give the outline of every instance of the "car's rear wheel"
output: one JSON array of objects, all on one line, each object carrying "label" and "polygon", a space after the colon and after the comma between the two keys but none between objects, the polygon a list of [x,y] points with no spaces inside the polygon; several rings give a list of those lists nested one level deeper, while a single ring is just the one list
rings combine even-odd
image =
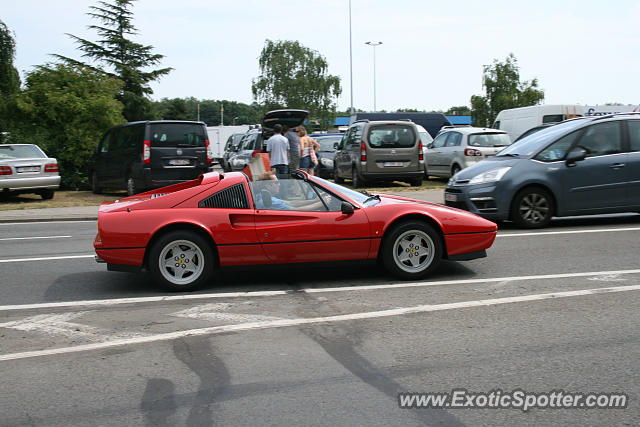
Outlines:
[{"label": "car's rear wheel", "polygon": [[336,183],[340,184],[344,182],[344,180],[343,178],[339,176],[337,169],[334,164],[333,174],[333,178]]},{"label": "car's rear wheel", "polygon": [[455,164],[457,165],[453,165],[451,171],[451,176],[453,176],[458,173],[461,169],[459,165]]},{"label": "car's rear wheel", "polygon": [[550,223],[554,210],[554,202],[550,194],[545,189],[534,187],[524,189],[517,194],[513,201],[511,209],[511,219],[520,226],[526,228],[541,228],[545,227]]},{"label": "car's rear wheel", "polygon": [[423,182],[423,178],[421,177],[410,180],[410,185],[413,186],[417,186],[417,187],[421,186]]},{"label": "car's rear wheel", "polygon": [[354,188],[359,188],[363,186],[363,182],[362,178],[358,175],[357,168],[356,170],[355,165],[352,169],[352,184]]},{"label": "car's rear wheel", "polygon": [[54,190],[46,189],[39,191],[39,194],[43,200],[49,200],[53,198],[54,196]]},{"label": "car's rear wheel", "polygon": [[130,196],[137,194],[139,192],[134,179],[133,177],[128,177],[126,182],[126,186],[127,194]]},{"label": "car's rear wheel", "polygon": [[214,266],[214,258],[213,251],[209,243],[195,232],[185,230],[171,232],[161,237],[154,243],[149,255],[149,269],[155,280],[169,290],[180,291],[189,291],[199,288],[209,280],[213,272]]},{"label": "car's rear wheel", "polygon": [[395,276],[404,279],[417,279],[427,275],[436,269],[442,258],[444,248],[439,234],[429,225],[423,222],[415,221],[408,221],[395,226],[385,234],[382,250],[382,259],[386,269]]},{"label": "car's rear wheel", "polygon": [[98,194],[102,193],[102,187],[100,187],[97,174],[95,171],[92,174],[91,185],[93,194]]}]

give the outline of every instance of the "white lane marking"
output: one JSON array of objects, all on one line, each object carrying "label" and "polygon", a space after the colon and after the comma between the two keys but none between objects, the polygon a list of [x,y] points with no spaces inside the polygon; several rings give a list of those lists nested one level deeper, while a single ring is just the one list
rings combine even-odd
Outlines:
[{"label": "white lane marking", "polygon": [[53,260],[70,259],[93,258],[96,256],[94,255],[76,255],[74,256],[57,256],[49,257],[29,258],[7,259],[0,259],[0,263],[26,262],[33,261],[44,261]]},{"label": "white lane marking", "polygon": [[139,333],[118,332],[118,333],[78,323],[69,322],[90,312],[88,311],[82,311],[80,312],[72,312],[60,314],[45,314],[33,316],[16,321],[0,323],[0,328],[5,328],[18,330],[22,331],[37,332],[47,335],[60,335],[71,338],[84,338],[93,341],[98,341],[102,342],[117,339],[124,339],[145,336]]},{"label": "white lane marking", "polygon": [[55,239],[66,238],[70,238],[73,236],[67,235],[63,235],[59,236],[48,236],[28,237],[22,237],[4,238],[0,238],[0,241],[19,240],[43,239]]},{"label": "white lane marking", "polygon": [[311,318],[285,319],[200,328],[146,336],[137,338],[123,339],[106,342],[34,351],[15,353],[0,355],[0,361],[5,361],[64,354],[103,349],[114,347],[172,340],[187,337],[200,336],[254,330],[270,329],[313,324],[360,320],[460,309],[498,305],[522,302],[528,302],[602,294],[636,291],[640,290],[640,285],[626,286],[550,293],[501,298],[477,300],[433,305],[423,305],[399,308],[387,310]]},{"label": "white lane marking", "polygon": [[616,282],[620,282],[628,280],[619,276],[621,275],[615,274],[608,274],[610,275],[599,276],[588,278],[588,280],[593,281]]},{"label": "white lane marking", "polygon": [[582,230],[560,231],[536,232],[527,233],[497,234],[497,237],[534,237],[550,235],[577,234],[612,232],[639,231],[640,227],[628,227],[626,228],[597,229],[589,230]]},{"label": "white lane marking", "polygon": [[[267,297],[285,295],[291,292],[283,290],[281,291],[257,291],[199,294],[111,299],[74,301],[0,306],[0,311],[11,311],[35,309],[42,309],[72,307],[113,306],[117,305],[156,302],[165,302],[208,299],[225,298],[240,298]],[[568,278],[636,274],[640,274],[640,269],[634,270],[603,271],[595,272],[573,273],[490,278],[467,279],[443,281],[423,282],[414,282],[408,283],[404,282],[381,285],[370,285],[324,288],[302,288],[305,293],[322,293],[392,289],[398,289],[435,286],[494,283],[499,283],[505,281],[545,280]]]},{"label": "white lane marking", "polygon": [[217,321],[239,323],[244,323],[266,321],[283,319],[279,317],[254,314],[233,313],[225,312],[235,305],[234,304],[228,303],[210,303],[197,306],[177,312],[169,314],[169,316],[179,317],[210,321]]},{"label": "white lane marking", "polygon": [[0,226],[9,225],[9,226],[22,225],[26,225],[28,226],[38,224],[62,224],[85,223],[94,223],[98,220],[71,220],[69,221],[34,221],[12,222],[0,223]]}]

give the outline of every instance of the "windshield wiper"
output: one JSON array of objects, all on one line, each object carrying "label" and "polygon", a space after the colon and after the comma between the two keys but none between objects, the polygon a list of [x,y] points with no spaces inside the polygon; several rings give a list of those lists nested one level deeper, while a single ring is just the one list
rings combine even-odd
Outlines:
[{"label": "windshield wiper", "polygon": [[365,204],[371,200],[376,200],[380,201],[381,200],[379,195],[375,194],[373,195],[369,195],[369,197],[362,203]]}]

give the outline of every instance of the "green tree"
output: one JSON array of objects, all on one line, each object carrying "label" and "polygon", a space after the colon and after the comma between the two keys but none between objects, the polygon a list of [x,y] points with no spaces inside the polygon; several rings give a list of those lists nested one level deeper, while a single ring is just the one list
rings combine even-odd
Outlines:
[{"label": "green tree", "polygon": [[450,108],[443,114],[448,115],[458,116],[467,115],[471,115],[471,112],[472,113],[470,108],[466,106],[455,106]]},{"label": "green tree", "polygon": [[81,188],[88,187],[88,169],[99,139],[107,129],[124,121],[122,117],[123,105],[114,98],[122,89],[122,81],[85,67],[58,64],[37,67],[27,75],[24,90],[16,97],[11,106],[13,114],[10,127],[12,138],[21,142],[38,144],[47,154],[58,159],[63,188]]},{"label": "green tree", "polygon": [[10,31],[4,23],[0,19],[0,132],[7,130],[7,117],[8,111],[7,106],[10,100],[20,90],[20,80],[18,71],[13,65],[15,54],[15,41]]},{"label": "green tree", "polygon": [[253,95],[257,102],[266,110],[281,108],[305,109],[310,111],[310,117],[319,121],[321,128],[325,129],[332,124],[335,117],[336,101],[342,90],[339,77],[328,74],[328,65],[326,59],[317,52],[303,46],[298,41],[272,41],[267,39],[259,57],[260,76],[252,80],[252,89]]},{"label": "green tree", "polygon": [[544,91],[538,88],[538,83],[537,79],[521,82],[516,58],[513,54],[509,54],[504,62],[499,62],[496,58],[492,65],[483,66],[483,87],[485,91],[485,96],[471,96],[472,114],[475,123],[479,126],[488,126],[492,125],[497,115],[501,110],[539,104],[544,100]]},{"label": "green tree", "polygon": [[[117,98],[124,104],[123,114],[128,121],[142,120],[152,118],[152,103],[146,96],[152,93],[149,83],[156,80],[170,72],[173,68],[148,69],[159,64],[164,56],[153,52],[153,46],[140,44],[132,41],[131,37],[137,34],[137,30],[132,23],[133,14],[130,9],[134,0],[111,0],[111,2],[99,1],[97,6],[90,6],[91,12],[86,14],[102,24],[88,26],[98,33],[99,39],[96,43],[71,34],[67,34],[77,43],[79,50],[83,52],[83,57],[105,67],[104,71],[109,75],[118,78],[124,82],[123,87]],[[90,64],[60,55],[54,55],[65,63],[72,65],[81,65],[96,69]]]}]

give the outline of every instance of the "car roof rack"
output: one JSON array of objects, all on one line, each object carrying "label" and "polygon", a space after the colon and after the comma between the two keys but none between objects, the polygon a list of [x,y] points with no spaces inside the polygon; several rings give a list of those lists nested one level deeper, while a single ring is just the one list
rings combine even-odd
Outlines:
[{"label": "car roof rack", "polygon": [[601,120],[606,118],[617,117],[615,116],[634,115],[640,115],[640,112],[635,111],[633,112],[623,112],[607,114],[608,115],[597,116],[591,120]]},{"label": "car roof rack", "polygon": [[360,119],[355,121],[351,124],[353,124],[361,122],[367,123],[371,121],[368,119]]}]

